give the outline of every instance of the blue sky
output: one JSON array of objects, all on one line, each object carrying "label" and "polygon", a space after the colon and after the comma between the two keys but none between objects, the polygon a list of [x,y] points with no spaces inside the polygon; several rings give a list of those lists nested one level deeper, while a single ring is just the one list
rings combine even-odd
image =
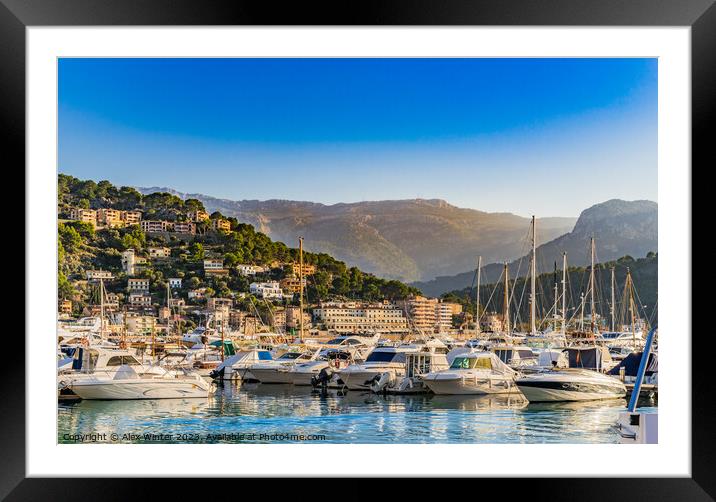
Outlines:
[{"label": "blue sky", "polygon": [[543,216],[575,216],[587,206],[612,198],[657,200],[657,61],[653,59],[61,59],[59,63],[59,171],[82,178],[107,179],[119,185],[164,186],[231,199],[292,199],[331,203],[381,199],[440,198],[462,207]]}]

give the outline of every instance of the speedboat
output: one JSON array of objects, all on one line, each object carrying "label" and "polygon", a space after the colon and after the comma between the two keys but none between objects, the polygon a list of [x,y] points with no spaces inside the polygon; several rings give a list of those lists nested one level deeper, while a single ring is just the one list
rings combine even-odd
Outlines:
[{"label": "speedboat", "polygon": [[353,357],[352,352],[336,349],[330,349],[321,352],[317,358],[311,361],[298,363],[289,369],[288,376],[293,384],[299,386],[317,386],[324,383],[329,387],[338,387],[337,380],[337,372],[349,366],[353,361]]},{"label": "speedboat", "polygon": [[274,360],[269,350],[261,349],[249,349],[239,351],[228,357],[210,373],[211,378],[223,380],[245,381],[256,380],[250,371],[250,367],[257,363]]},{"label": "speedboat", "polygon": [[417,352],[421,347],[412,343],[395,347],[387,346],[378,346],[369,354],[364,363],[351,365],[339,371],[338,375],[344,386],[351,390],[370,390],[375,378],[389,378],[393,379],[402,378],[405,372],[406,353]]},{"label": "speedboat", "polygon": [[258,380],[263,384],[289,384],[293,383],[293,376],[291,372],[296,365],[313,360],[317,356],[317,352],[307,352],[289,351],[274,360],[264,361],[251,365],[249,369],[254,378]]},{"label": "speedboat", "polygon": [[422,378],[426,385],[436,394],[496,394],[518,392],[514,382],[516,372],[503,362],[493,352],[475,351],[469,351],[456,356],[447,370],[429,373]]},{"label": "speedboat", "polygon": [[188,374],[178,371],[170,371],[158,366],[152,367],[150,371],[139,374],[130,365],[123,365],[114,373],[96,372],[87,377],[81,378],[71,378],[67,384],[69,389],[83,399],[90,400],[166,399],[173,398],[207,398],[215,392],[215,385],[203,379],[197,374]]},{"label": "speedboat", "polygon": [[546,370],[525,375],[515,381],[520,390],[530,402],[565,401],[582,401],[621,398],[626,395],[626,387],[619,379],[592,370],[576,368]]}]

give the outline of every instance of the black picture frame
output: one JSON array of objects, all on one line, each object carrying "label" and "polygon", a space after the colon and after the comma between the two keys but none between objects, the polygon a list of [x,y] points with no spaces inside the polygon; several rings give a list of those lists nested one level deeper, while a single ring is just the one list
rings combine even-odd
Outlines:
[{"label": "black picture frame", "polygon": [[[35,26],[201,25],[429,25],[464,26],[470,25],[583,26],[691,26],[692,58],[692,166],[690,175],[713,165],[713,137],[708,126],[716,117],[716,9],[713,0],[439,0],[365,1],[340,7],[339,3],[296,3],[277,6],[269,2],[199,0],[0,0],[0,124],[6,143],[3,161],[7,174],[20,172],[25,160],[25,28]],[[638,499],[643,500],[712,500],[716,493],[713,414],[714,391],[706,375],[710,355],[707,350],[693,350],[692,355],[692,478],[529,479],[492,481],[499,493],[556,500]],[[96,479],[76,480],[25,478],[25,438],[32,432],[25,429],[24,346],[17,345],[9,361],[3,363],[3,409],[1,414],[0,497],[16,500],[75,500],[87,497],[114,500],[136,497],[139,491],[136,483],[120,479]],[[187,487],[179,480],[161,483],[164,496],[185,495]],[[691,336],[691,326],[686,326],[682,336]],[[400,493],[409,483],[401,484]]]}]

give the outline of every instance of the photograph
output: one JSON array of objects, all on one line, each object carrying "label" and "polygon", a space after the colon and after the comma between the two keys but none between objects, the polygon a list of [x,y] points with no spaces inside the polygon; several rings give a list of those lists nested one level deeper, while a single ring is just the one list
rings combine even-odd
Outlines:
[{"label": "photograph", "polygon": [[[647,57],[57,57],[57,275],[56,350],[57,444],[658,444],[658,283],[660,59]],[[679,335],[666,329],[666,352]],[[613,455],[629,455],[622,446]]]}]

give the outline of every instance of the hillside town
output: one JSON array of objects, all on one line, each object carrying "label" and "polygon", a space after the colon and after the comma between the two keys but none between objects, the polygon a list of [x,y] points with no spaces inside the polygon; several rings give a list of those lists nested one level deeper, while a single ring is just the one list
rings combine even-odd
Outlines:
[{"label": "hillside town", "polygon": [[[124,239],[119,249],[101,249],[89,263],[82,262],[68,273],[66,294],[60,294],[59,313],[64,318],[105,314],[111,321],[107,329],[142,335],[203,326],[219,330],[249,334],[265,332],[296,334],[300,327],[302,317],[304,334],[319,336],[380,333],[391,338],[401,339],[413,332],[459,336],[471,320],[461,304],[423,296],[399,283],[403,294],[392,292],[390,297],[316,293],[319,289],[316,278],[327,274],[314,263],[299,264],[297,259],[238,263],[234,255],[223,253],[227,245],[222,245],[241,224],[218,214],[209,214],[199,203],[166,219],[145,219],[144,207],[122,209],[67,206],[60,208],[60,246],[65,231],[83,233],[90,239],[113,232],[122,232]],[[495,316],[485,316],[486,330],[497,320]],[[302,293],[306,299],[302,316],[300,302]],[[331,285],[341,280],[328,273]],[[105,263],[105,267],[89,268],[99,262]],[[82,245],[78,245],[77,254],[82,255]]]}]

